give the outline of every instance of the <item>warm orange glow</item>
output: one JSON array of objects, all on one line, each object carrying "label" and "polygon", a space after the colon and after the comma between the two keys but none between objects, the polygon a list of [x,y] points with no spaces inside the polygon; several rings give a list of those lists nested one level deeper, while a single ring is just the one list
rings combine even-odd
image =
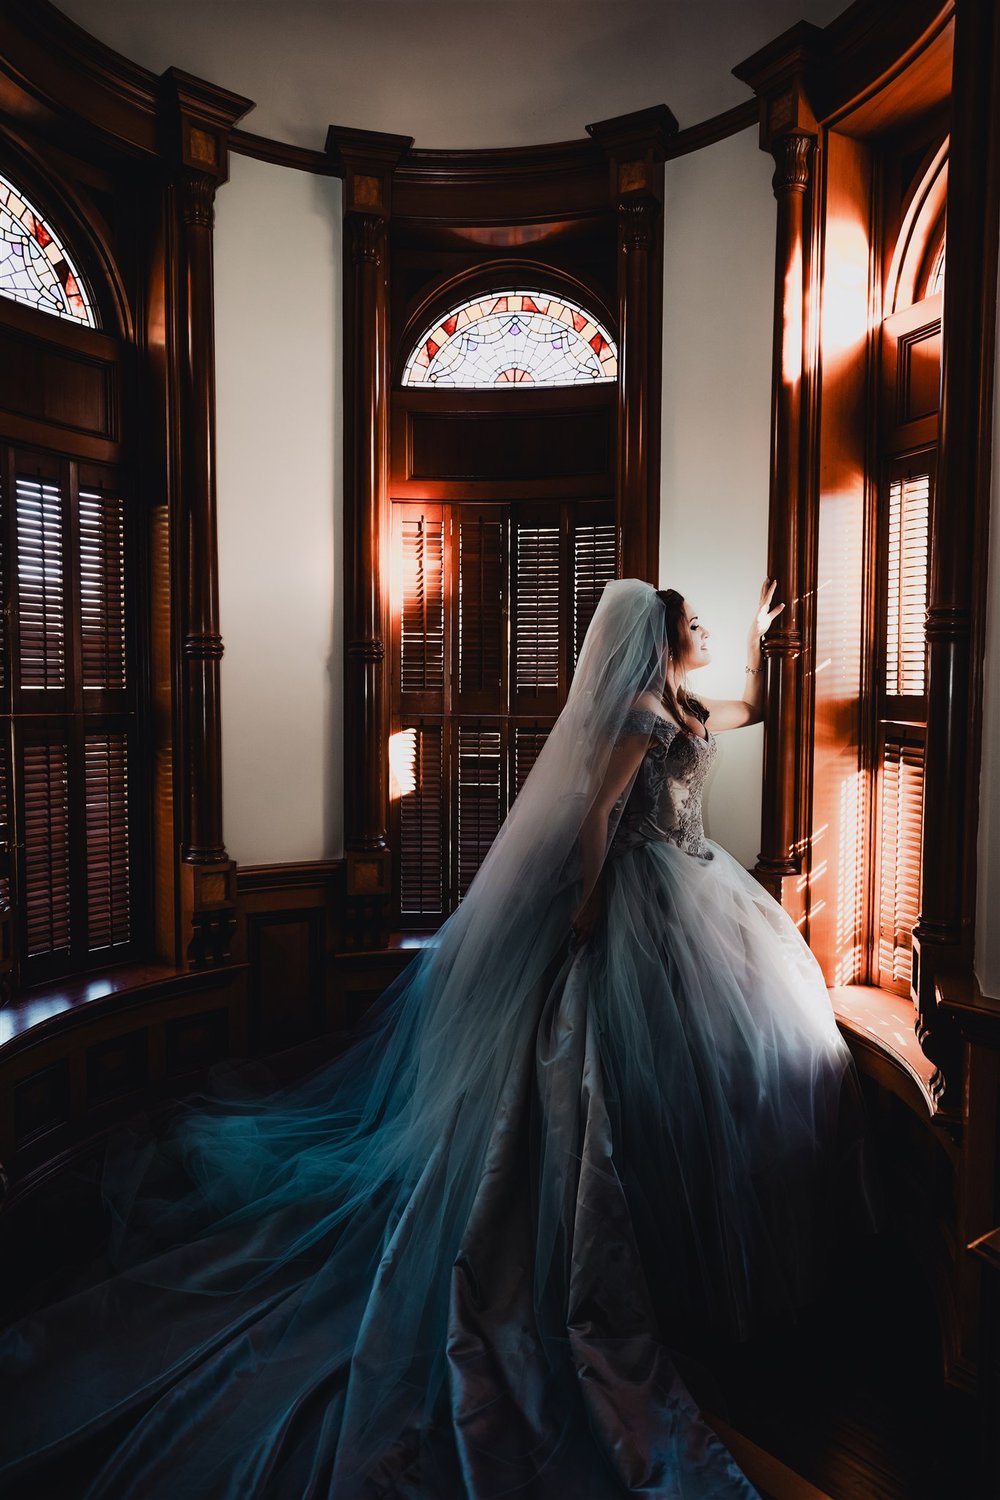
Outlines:
[{"label": "warm orange glow", "polygon": [[940,232],[946,209],[950,138],[946,136],[909,202],[892,255],[885,285],[885,315],[898,312],[912,305],[922,292],[921,281],[929,246]]},{"label": "warm orange glow", "polygon": [[864,825],[865,784],[862,773],[857,770],[842,779],[840,790],[840,814],[835,936],[837,963],[834,975],[834,984],[840,986],[854,983],[860,978],[862,953],[860,940],[863,905],[863,864],[861,856]]},{"label": "warm orange glow", "polygon": [[822,302],[822,352],[824,369],[828,371],[832,360],[836,362],[857,349],[866,337],[869,325],[869,267],[870,247],[864,228],[857,220],[833,219],[828,223],[825,250],[825,263]]},{"label": "warm orange glow", "polygon": [[390,800],[394,801],[415,791],[415,780],[413,768],[415,732],[413,728],[407,728],[389,736],[389,792]]},{"label": "warm orange glow", "polygon": [[794,385],[801,379],[803,351],[803,313],[802,258],[801,244],[797,242],[786,272],[783,305],[782,377],[786,385]]}]

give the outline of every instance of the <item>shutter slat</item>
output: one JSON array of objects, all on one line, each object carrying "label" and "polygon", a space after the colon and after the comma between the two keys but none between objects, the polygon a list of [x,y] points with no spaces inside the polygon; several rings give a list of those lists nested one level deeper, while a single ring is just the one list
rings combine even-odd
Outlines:
[{"label": "shutter slat", "polygon": [[467,892],[481,863],[498,832],[501,820],[501,737],[499,729],[471,724],[458,724],[458,893],[460,901]]},{"label": "shutter slat", "polygon": [[126,685],[125,630],[125,535],[123,506],[120,497],[81,490],[79,498],[80,570],[80,610],[82,677],[84,689],[124,689]]},{"label": "shutter slat", "polygon": [[400,652],[401,689],[403,693],[441,691],[444,685],[445,630],[444,599],[444,521],[421,517],[403,517],[400,525],[402,589]]},{"label": "shutter slat", "polygon": [[930,476],[925,473],[891,480],[889,488],[887,599],[886,626],[886,691],[891,695],[921,696],[926,690],[925,634],[929,532]]},{"label": "shutter slat", "polygon": [[616,566],[616,528],[614,522],[596,523],[578,523],[574,531],[574,666],[578,659],[586,633],[606,583],[615,577]]},{"label": "shutter slat", "polygon": [[400,912],[413,916],[440,916],[444,910],[443,847],[443,733],[440,725],[419,725],[404,729],[399,736],[399,756],[409,790],[400,797]]},{"label": "shutter slat", "polygon": [[911,973],[911,933],[919,915],[921,883],[921,833],[923,800],[924,754],[922,746],[906,742],[887,740],[884,747],[881,771],[881,848],[878,901],[879,919],[879,967],[883,980],[901,986],[909,984]]},{"label": "shutter slat", "polygon": [[515,533],[516,560],[514,598],[515,646],[514,676],[516,692],[536,694],[548,691],[558,691],[561,648],[560,589],[560,531],[558,525],[538,525],[518,524]]},{"label": "shutter slat", "polygon": [[514,796],[519,794],[548,736],[549,730],[545,728],[525,727],[519,725],[515,727],[514,742],[515,751],[514,780]]},{"label": "shutter slat", "polygon": [[68,760],[66,744],[54,742],[46,744],[28,744],[24,750],[24,806],[25,913],[28,957],[66,952],[70,944]]},{"label": "shutter slat", "polygon": [[17,474],[15,499],[17,550],[19,657],[21,687],[30,690],[60,689],[64,687],[66,658],[62,497],[58,486],[47,480]]},{"label": "shutter slat", "polygon": [[127,943],[131,936],[129,878],[127,740],[125,734],[92,734],[85,737],[84,753],[87,843],[88,948],[91,952]]}]

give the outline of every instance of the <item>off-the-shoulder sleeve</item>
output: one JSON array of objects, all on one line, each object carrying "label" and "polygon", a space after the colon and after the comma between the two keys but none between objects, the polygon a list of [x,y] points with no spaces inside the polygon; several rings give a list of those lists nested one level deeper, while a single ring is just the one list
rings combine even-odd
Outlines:
[{"label": "off-the-shoulder sleeve", "polygon": [[641,735],[648,738],[655,738],[667,745],[677,732],[677,727],[664,717],[651,710],[631,708],[626,714],[615,742],[616,749],[631,735]]},{"label": "off-the-shoulder sleeve", "polygon": [[653,711],[632,708],[626,714],[615,742],[616,747],[621,744],[631,735],[642,735],[648,738],[655,730],[658,717]]}]

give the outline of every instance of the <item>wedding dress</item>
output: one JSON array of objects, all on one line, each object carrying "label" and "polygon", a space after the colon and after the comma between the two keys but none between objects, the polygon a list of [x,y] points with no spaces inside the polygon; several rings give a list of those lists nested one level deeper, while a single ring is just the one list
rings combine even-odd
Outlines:
[{"label": "wedding dress", "polygon": [[[708,1334],[744,1338],[771,1315],[793,1314],[822,1290],[830,1240],[846,1217],[862,1230],[878,1225],[878,1204],[853,1061],[835,1023],[820,968],[789,917],[731,855],[703,833],[702,792],[718,746],[635,701],[662,686],[666,642],[661,601],[649,585],[626,579],[608,585],[587,635],[568,702],[466,899],[372,1009],[364,1036],[295,1085],[255,1095],[238,1069],[231,1088],[190,1102],[168,1133],[118,1131],[105,1164],[105,1193],[116,1222],[111,1269],[13,1326],[0,1345],[3,1378],[0,1495],[204,1500],[493,1500],[595,1500],[637,1494],[668,1500],[751,1500],[757,1493],[692,1399],[673,1355]],[[569,932],[582,895],[579,836],[614,750],[640,735],[646,751],[609,817],[599,920],[582,942]]]}]

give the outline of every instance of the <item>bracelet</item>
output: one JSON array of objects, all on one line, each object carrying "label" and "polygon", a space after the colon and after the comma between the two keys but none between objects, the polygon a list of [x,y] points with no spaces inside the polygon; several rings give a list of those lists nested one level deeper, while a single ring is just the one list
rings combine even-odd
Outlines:
[{"label": "bracelet", "polygon": [[746,673],[755,674],[764,671],[764,663],[760,667],[756,668],[752,668],[748,666],[744,669]]}]

